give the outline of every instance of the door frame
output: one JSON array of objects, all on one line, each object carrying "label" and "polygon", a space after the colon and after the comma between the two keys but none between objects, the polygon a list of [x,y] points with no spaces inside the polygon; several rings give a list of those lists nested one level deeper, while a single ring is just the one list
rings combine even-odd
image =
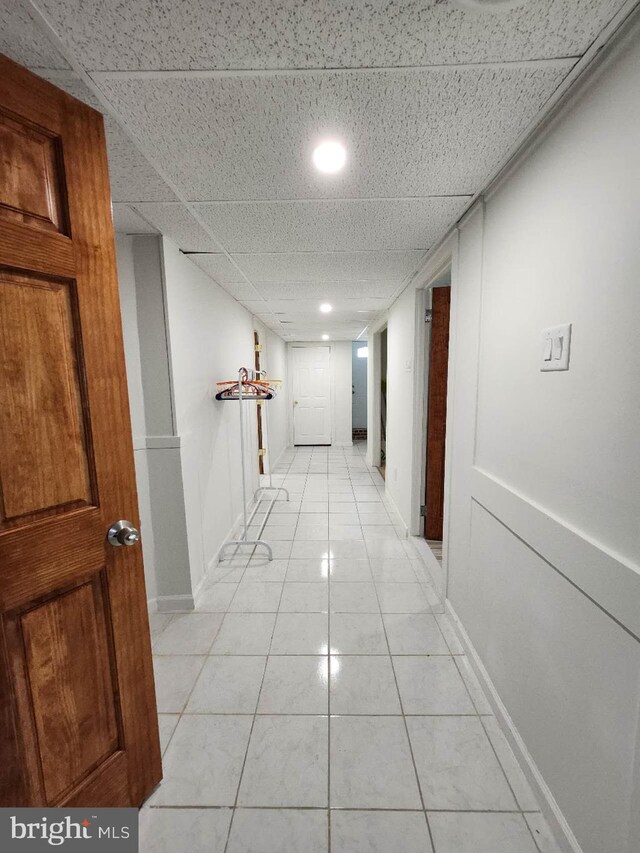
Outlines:
[{"label": "door frame", "polygon": [[[287,401],[288,421],[289,445],[295,447],[294,423],[293,388],[294,376],[293,349],[310,348],[316,348],[320,347],[329,349],[329,390],[330,412],[330,440],[329,447],[334,446],[335,438],[335,424],[334,420],[336,408],[335,395],[335,385],[333,372],[334,368],[333,348],[331,341],[289,342],[287,346]],[[298,445],[312,447],[315,445]]]},{"label": "door frame", "polygon": [[368,344],[369,350],[368,361],[367,398],[367,464],[371,467],[379,468],[381,461],[381,375],[382,371],[381,354],[381,335],[387,328],[387,318],[385,313],[368,331]]},{"label": "door frame", "polygon": [[[453,405],[457,295],[456,281],[457,259],[457,234],[453,234],[429,260],[422,271],[416,286],[415,313],[414,386],[414,422],[412,455],[411,516],[409,533],[415,546],[427,564],[439,594],[446,599],[448,592],[448,569],[451,463],[451,453],[453,434]],[[423,535],[425,525],[419,509],[424,502],[426,485],[427,427],[428,403],[428,364],[430,341],[429,324],[425,322],[425,311],[431,307],[431,291],[446,271],[450,271],[451,298],[448,373],[444,484],[442,563],[437,562]]]}]

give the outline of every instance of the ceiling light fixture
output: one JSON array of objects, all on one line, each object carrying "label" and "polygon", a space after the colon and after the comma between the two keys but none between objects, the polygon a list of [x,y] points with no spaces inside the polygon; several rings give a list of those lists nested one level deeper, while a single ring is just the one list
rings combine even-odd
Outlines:
[{"label": "ceiling light fixture", "polygon": [[322,340],[329,340],[329,335],[327,334],[323,334],[322,336]]},{"label": "ceiling light fixture", "polygon": [[334,174],[338,172],[345,166],[347,157],[346,149],[340,142],[333,140],[326,140],[318,145],[313,151],[312,158],[314,166],[321,172],[328,174]]},{"label": "ceiling light fixture", "polygon": [[320,305],[320,309],[319,310],[323,313],[328,313],[332,311],[333,310],[331,305],[327,303],[324,303]]}]

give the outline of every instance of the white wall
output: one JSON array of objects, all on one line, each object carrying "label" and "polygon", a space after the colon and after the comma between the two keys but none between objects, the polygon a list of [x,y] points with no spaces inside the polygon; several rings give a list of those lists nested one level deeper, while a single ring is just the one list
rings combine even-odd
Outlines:
[{"label": "white wall", "polygon": [[[331,418],[332,446],[352,446],[352,341],[333,341],[329,343],[321,342],[312,343],[306,342],[291,342],[288,346],[288,365],[291,372],[291,346],[328,346],[331,351],[330,372],[331,398]],[[289,441],[291,445],[294,441],[293,428],[293,419],[291,416],[289,426]],[[290,412],[292,407],[291,391],[289,387],[289,406]]]},{"label": "white wall", "polygon": [[[242,512],[242,492],[240,470],[239,415],[238,403],[215,402],[215,382],[235,378],[241,366],[252,368],[254,360],[252,315],[188,259],[170,240],[163,238],[163,254],[176,424],[181,443],[181,457],[192,589],[197,591],[209,566],[215,561],[219,549]],[[248,416],[245,426],[248,496],[252,495],[258,484],[255,411],[248,404],[245,410]]]},{"label": "white wall", "polygon": [[353,387],[352,402],[352,429],[367,429],[367,386],[368,358],[362,358],[358,357],[358,350],[367,346],[367,340],[352,342],[352,383]]},{"label": "white wall", "polygon": [[[240,471],[239,404],[215,401],[215,382],[237,378],[239,367],[252,368],[254,363],[254,325],[258,326],[251,314],[187,258],[171,241],[163,238],[163,257],[166,288],[166,306],[171,357],[171,371],[177,431],[180,438],[192,588],[196,593],[206,573],[216,561],[219,550],[242,514],[242,484]],[[276,461],[288,443],[286,384],[286,344],[271,331],[262,328],[263,364],[270,377],[283,380],[283,393],[265,404],[269,409],[269,442],[272,462]],[[249,402],[245,408],[246,489],[249,504],[258,485],[257,432],[255,406]]]},{"label": "white wall", "polygon": [[[450,374],[448,478],[449,500],[448,597],[536,765],[585,853],[635,853],[640,847],[640,761],[638,757],[640,709],[640,455],[638,445],[638,413],[640,409],[640,287],[640,172],[636,166],[640,141],[640,38],[637,27],[503,182],[461,225],[452,278],[452,370]],[[389,393],[388,468],[398,467],[398,480],[388,477],[387,488],[408,525],[412,510],[412,480],[401,445],[411,439],[406,406],[419,407],[420,398],[404,367],[415,354],[418,340],[410,331],[416,295],[410,288],[392,308],[389,317]],[[540,373],[540,330],[564,322],[574,323],[569,372]],[[420,448],[413,429],[413,459]]]},{"label": "white wall", "polygon": [[423,301],[422,293],[412,286],[406,289],[394,304],[388,315],[387,332],[387,413],[386,436],[386,491],[396,508],[406,528],[412,533],[419,532],[415,527],[420,508],[414,506],[412,483],[422,461],[414,461],[414,448],[417,438],[416,430],[422,429],[422,418],[418,416],[419,404],[417,400],[416,375],[423,375],[425,356],[416,353],[416,326],[418,321],[423,322],[421,308]]},{"label": "white wall", "polygon": [[[208,568],[215,562],[219,549],[240,518],[242,507],[239,445],[239,413],[237,404],[215,402],[215,381],[237,377],[239,366],[253,367],[253,317],[165,238],[117,236],[117,252],[128,377],[148,598],[157,600],[159,609],[189,608]],[[269,438],[274,462],[288,444],[287,402],[285,391],[269,404]],[[286,390],[286,343],[268,330],[262,329],[264,361],[271,377],[283,379]],[[255,409],[249,403],[245,428],[247,455],[247,493],[250,500],[258,483]]]}]

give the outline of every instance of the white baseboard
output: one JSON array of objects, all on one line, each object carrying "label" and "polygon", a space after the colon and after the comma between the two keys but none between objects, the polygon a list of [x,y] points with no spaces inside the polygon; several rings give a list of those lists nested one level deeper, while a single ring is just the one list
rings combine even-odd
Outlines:
[{"label": "white baseboard", "polygon": [[456,613],[452,603],[447,599],[445,603],[447,612],[451,618],[458,637],[467,655],[469,662],[478,678],[499,724],[515,755],[518,762],[534,792],[555,839],[563,853],[584,853],[540,771],[535,763],[496,689],[474,646]]},{"label": "white baseboard", "polygon": [[147,599],[147,604],[148,612],[151,613],[157,612],[158,608],[157,603],[157,598],[153,598]]},{"label": "white baseboard", "polygon": [[396,505],[390,494],[388,487],[385,484],[384,500],[391,508],[398,522],[402,532],[401,537],[404,538],[409,538],[409,530]]},{"label": "white baseboard", "polygon": [[352,447],[353,445],[353,441],[345,441],[341,442],[335,441],[336,442],[332,442],[332,447]]},{"label": "white baseboard", "polygon": [[444,600],[446,591],[446,574],[443,565],[438,561],[423,536],[409,536],[409,538],[423,562],[440,598]]},{"label": "white baseboard", "polygon": [[187,612],[194,609],[194,597],[187,593],[186,595],[160,596],[156,599],[158,612]]}]

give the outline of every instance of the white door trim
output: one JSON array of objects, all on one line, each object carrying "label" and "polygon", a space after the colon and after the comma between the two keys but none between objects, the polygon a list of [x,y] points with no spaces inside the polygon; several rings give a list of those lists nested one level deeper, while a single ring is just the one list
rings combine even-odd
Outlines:
[{"label": "white door trim", "polygon": [[422,538],[424,529],[419,507],[424,503],[426,458],[428,349],[429,334],[424,311],[431,302],[429,290],[436,280],[447,267],[451,267],[451,308],[447,402],[444,500],[443,557],[439,575],[433,577],[438,592],[443,598],[447,596],[450,504],[451,452],[453,433],[453,399],[457,297],[456,279],[457,269],[457,233],[444,243],[423,270],[416,288],[415,310],[414,363],[414,443],[412,455],[411,513],[409,534]]}]

